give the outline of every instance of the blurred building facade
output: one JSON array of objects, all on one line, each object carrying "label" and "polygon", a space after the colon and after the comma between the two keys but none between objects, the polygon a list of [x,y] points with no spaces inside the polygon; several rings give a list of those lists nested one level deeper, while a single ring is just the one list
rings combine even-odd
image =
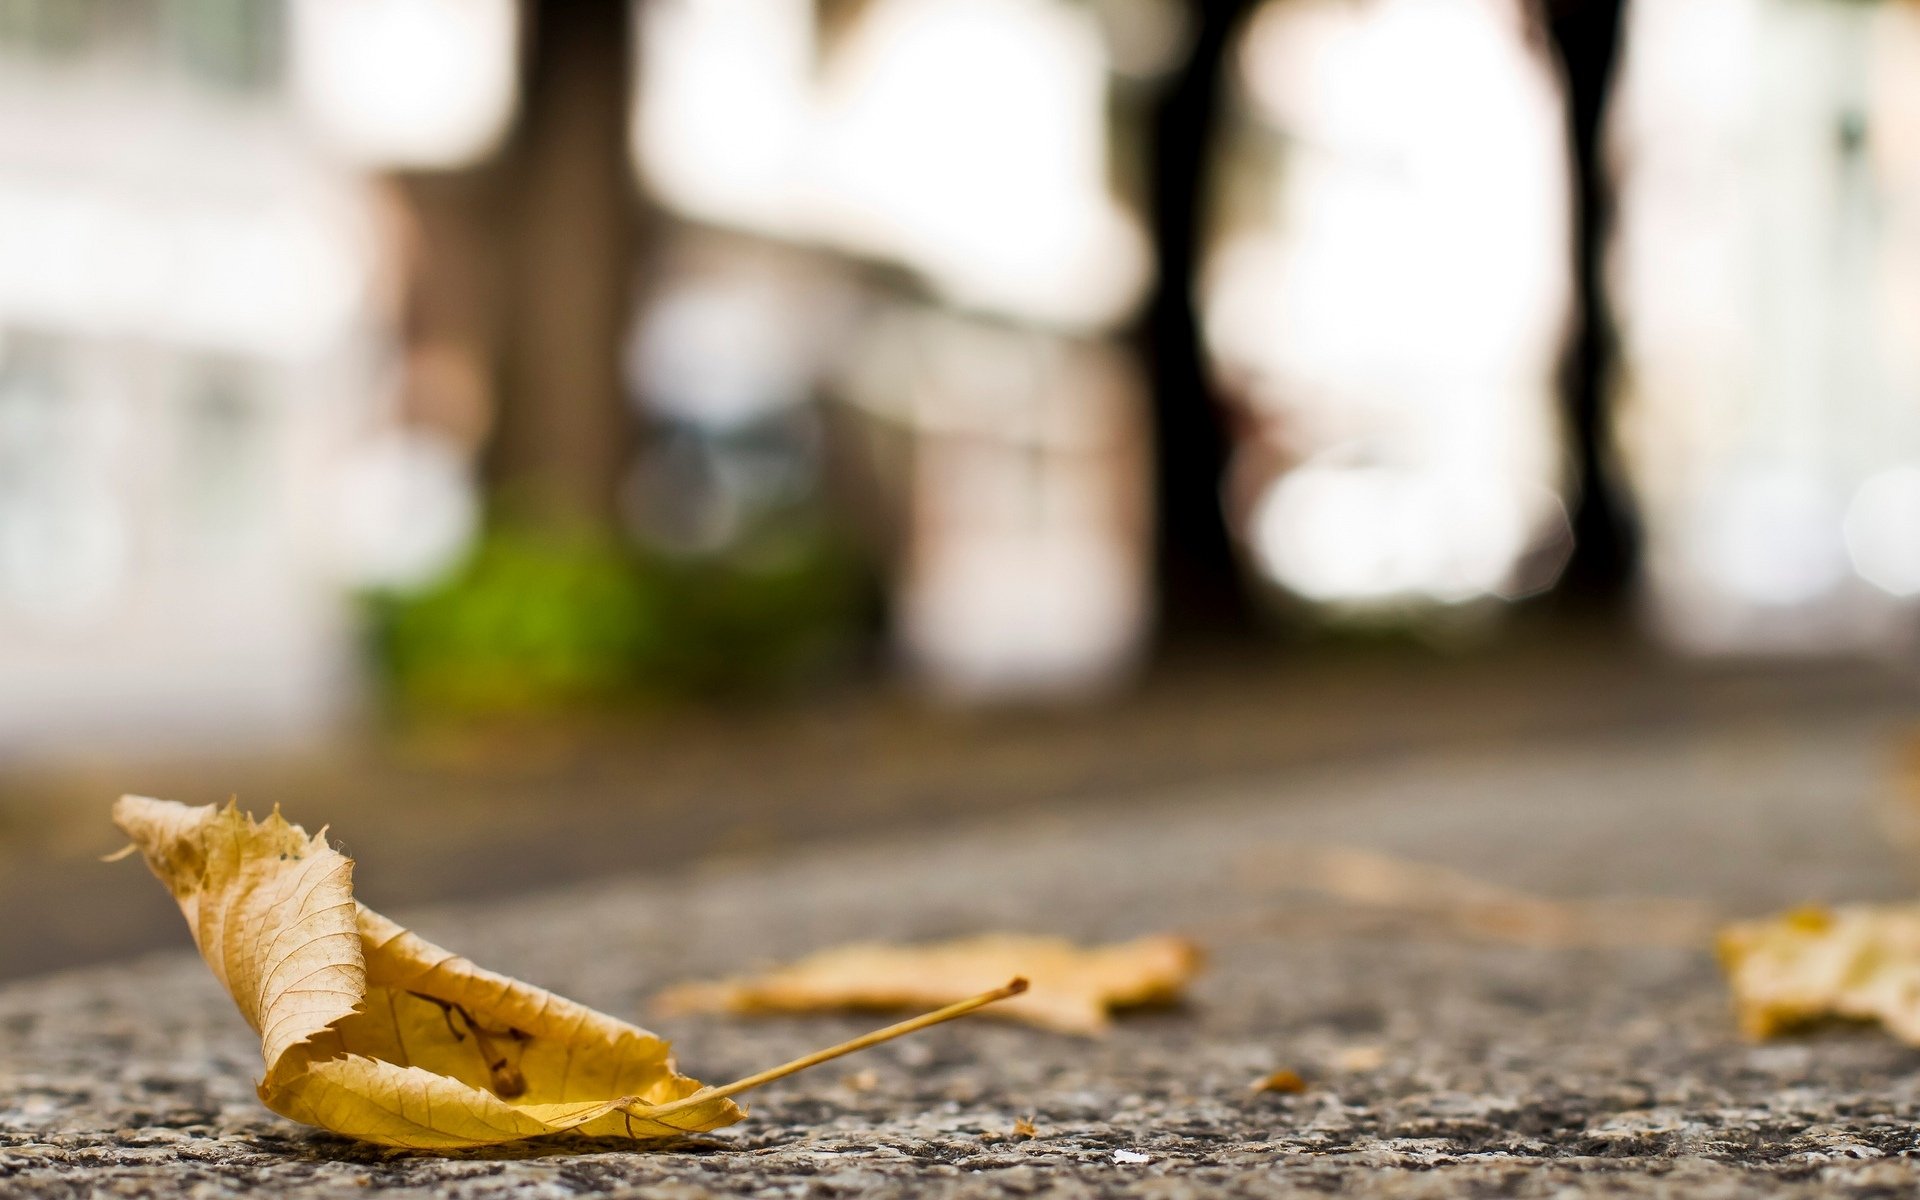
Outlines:
[{"label": "blurred building facade", "polygon": [[[604,698],[658,676],[715,681],[759,657],[791,675],[851,638],[938,694],[974,700],[1096,695],[1136,676],[1177,583],[1181,511],[1219,523],[1233,586],[1294,627],[1482,622],[1556,586],[1597,488],[1630,497],[1646,549],[1638,584],[1650,630],[1686,652],[1900,651],[1920,592],[1920,369],[1911,347],[1920,184],[1920,19],[1897,2],[1759,0],[1261,0],[1194,8],[1169,0],[136,0],[0,0],[0,749],[92,736],[253,738],[324,728],[415,671],[422,696]],[[1567,7],[1624,17],[1601,158],[1568,110],[1595,105],[1596,85],[1567,71]],[[1567,417],[1577,388],[1610,398],[1603,421]],[[1605,253],[1605,295],[1579,265]],[[1604,170],[1618,219],[1595,211]]]},{"label": "blurred building facade", "polygon": [[272,5],[15,3],[0,9],[0,686],[0,750],[56,738],[282,735],[338,713],[354,671],[354,637],[328,555],[331,467],[368,417],[381,348],[376,220],[352,177],[311,147],[282,101],[281,11]]},{"label": "blurred building facade", "polygon": [[[799,247],[816,260],[814,284],[776,313],[735,308],[739,329],[708,342],[749,348],[731,375],[752,370],[763,346],[768,379],[714,393],[785,407],[824,397],[850,434],[844,466],[874,506],[864,527],[890,581],[890,637],[899,658],[937,690],[982,697],[1091,690],[1120,681],[1143,653],[1150,626],[1151,531],[1141,369],[1118,335],[1138,311],[1153,268],[1141,217],[1116,185],[1115,157],[1134,131],[1111,120],[1122,38],[1142,22],[1170,18],[1150,3],[1101,19],[1099,6],[1047,0],[882,0],[838,7],[805,0],[674,0],[641,6],[633,148],[643,184],[685,222],[735,235],[729,270],[744,281],[758,252],[770,277]],[[635,332],[642,345],[675,338],[666,326],[710,281],[692,276]],[[653,386],[653,404],[684,409],[669,387]],[[785,249],[752,251],[753,239]]]},{"label": "blurred building facade", "polygon": [[1645,592],[1656,628],[1683,648],[1713,652],[1888,651],[1910,642],[1920,575],[1920,309],[1914,282],[1920,275],[1920,20],[1905,4],[1803,4],[1761,0],[1685,0],[1632,3],[1608,136],[1621,201],[1609,268],[1623,348],[1616,386],[1620,438],[1646,518]]}]

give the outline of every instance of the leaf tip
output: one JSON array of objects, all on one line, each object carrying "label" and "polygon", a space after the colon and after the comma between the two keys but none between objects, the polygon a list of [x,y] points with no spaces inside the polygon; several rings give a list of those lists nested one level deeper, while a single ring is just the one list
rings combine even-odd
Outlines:
[{"label": "leaf tip", "polygon": [[119,863],[138,851],[138,844],[130,842],[114,852],[100,856],[99,861],[103,863]]}]

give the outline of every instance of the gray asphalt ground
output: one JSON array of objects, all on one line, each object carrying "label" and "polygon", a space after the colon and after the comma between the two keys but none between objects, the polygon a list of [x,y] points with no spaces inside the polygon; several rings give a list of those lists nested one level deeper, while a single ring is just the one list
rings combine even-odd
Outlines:
[{"label": "gray asphalt ground", "polygon": [[[643,1153],[576,1141],[445,1158],[376,1151],[280,1121],[253,1098],[259,1046],[198,960],[177,951],[20,980],[0,988],[0,1195],[220,1196],[245,1192],[540,1198],[582,1196],[1214,1196],[1907,1195],[1920,1184],[1920,1055],[1871,1030],[1840,1029],[1758,1047],[1740,1041],[1706,946],[1531,947],[1490,941],[1417,912],[1363,912],[1294,890],[1275,853],[1305,844],[1361,845],[1557,898],[1686,897],[1741,916],[1807,901],[1907,896],[1915,865],[1883,832],[1911,710],[1872,689],[1821,693],[1739,685],[1709,703],[1683,688],[1509,705],[1537,720],[1461,731],[1462,714],[1431,710],[1457,736],[1379,741],[1339,755],[1235,759],[1236,768],[993,798],[937,820],[713,847],[682,865],[600,873],[510,898],[398,905],[393,913],[434,941],[672,1036],[683,1068],[706,1080],[730,1078],[864,1030],[871,1018],[650,1018],[647,999],[666,984],[744,969],[852,938],[923,939],[1004,927],[1104,940],[1171,928],[1205,943],[1212,963],[1183,1008],[1131,1016],[1099,1043],[974,1018],[769,1086],[739,1127]],[[381,843],[382,813],[292,812],[294,819],[331,820],[350,848]],[[113,868],[140,885],[125,902],[179,920],[159,885],[132,861]],[[1296,1095],[1254,1093],[1249,1083],[1277,1067],[1298,1070],[1309,1086]],[[399,866],[362,853],[363,894]],[[991,787],[992,759],[961,781]]]},{"label": "gray asphalt ground", "polygon": [[144,755],[100,751],[81,759],[0,762],[0,910],[31,918],[0,922],[0,982],[189,943],[174,913],[152,904],[148,880],[97,863],[120,843],[105,814],[122,791],[206,804],[236,796],[262,813],[278,802],[296,820],[333,826],[338,842],[361,863],[361,898],[381,909],[495,898],[635,873],[679,873],[750,853],[771,860],[903,831],[924,836],[1038,812],[1091,814],[1114,803],[1158,804],[1208,788],[1269,788],[1269,803],[1293,803],[1290,774],[1439,753],[1501,755],[1648,734],[1703,737],[1732,721],[1776,721],[1785,730],[1806,717],[1920,715],[1920,680],[1899,669],[1850,665],[1686,666],[1593,627],[1545,624],[1510,630],[1497,653],[1442,653],[1399,646],[1236,646],[1163,666],[1143,687],[1101,705],[1057,710],[946,712],[871,688],[802,697],[756,709],[688,710],[607,717],[598,723],[414,728],[352,736],[268,753]]}]

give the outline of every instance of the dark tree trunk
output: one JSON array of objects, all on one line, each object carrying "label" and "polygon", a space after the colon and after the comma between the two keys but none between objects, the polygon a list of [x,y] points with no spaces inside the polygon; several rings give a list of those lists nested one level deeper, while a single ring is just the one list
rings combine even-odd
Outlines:
[{"label": "dark tree trunk", "polygon": [[1192,56],[1151,115],[1150,210],[1159,277],[1146,317],[1145,337],[1153,391],[1158,539],[1156,562],[1163,643],[1246,631],[1251,615],[1221,501],[1223,475],[1231,448],[1223,416],[1207,378],[1193,301],[1207,174],[1230,34],[1252,5],[1246,0],[1209,0],[1190,9],[1196,28]]},{"label": "dark tree trunk", "polygon": [[1617,487],[1605,391],[1615,354],[1602,277],[1603,257],[1612,199],[1602,157],[1601,138],[1605,101],[1617,55],[1622,0],[1546,0],[1548,35],[1566,76],[1576,204],[1576,282],[1580,316],[1566,364],[1565,395],[1568,433],[1579,480],[1571,521],[1576,544],[1561,592],[1606,600],[1620,596],[1635,570],[1636,535]]},{"label": "dark tree trunk", "polygon": [[608,522],[614,516],[619,477],[629,457],[634,429],[623,404],[620,365],[634,261],[636,210],[627,152],[629,33],[627,0],[551,0],[526,6],[528,49],[521,121],[512,146],[502,234],[509,239],[502,408],[489,466],[501,503],[518,517],[546,522]]}]

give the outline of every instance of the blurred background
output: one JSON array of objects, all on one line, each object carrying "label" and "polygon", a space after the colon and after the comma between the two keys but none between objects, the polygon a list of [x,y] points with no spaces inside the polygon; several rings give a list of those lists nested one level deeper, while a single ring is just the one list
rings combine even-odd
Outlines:
[{"label": "blurred background", "polygon": [[0,977],[180,940],[145,879],[92,870],[118,792],[241,802],[344,833],[372,903],[478,895],[1046,806],[1076,820],[1164,785],[1446,744],[1495,745],[1747,713],[1910,712],[1920,605],[1920,7],[1889,0],[0,0],[0,905],[35,915],[0,934]]}]

